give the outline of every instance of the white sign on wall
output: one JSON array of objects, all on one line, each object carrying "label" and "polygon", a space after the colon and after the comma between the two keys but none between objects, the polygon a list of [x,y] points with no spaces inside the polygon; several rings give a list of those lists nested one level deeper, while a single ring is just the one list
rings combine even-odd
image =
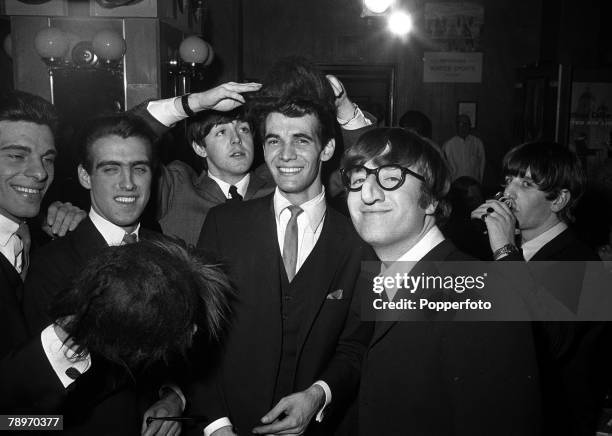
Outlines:
[{"label": "white sign on wall", "polygon": [[423,62],[423,82],[428,83],[440,82],[447,83],[480,83],[482,79],[482,53],[466,52],[425,52]]}]

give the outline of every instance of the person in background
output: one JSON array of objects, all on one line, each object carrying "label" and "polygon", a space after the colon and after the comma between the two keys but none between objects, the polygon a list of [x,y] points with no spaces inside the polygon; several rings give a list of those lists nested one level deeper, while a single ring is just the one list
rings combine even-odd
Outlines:
[{"label": "person in background", "polygon": [[[533,142],[520,145],[509,151],[503,159],[504,189],[504,201],[488,200],[472,212],[472,217],[485,219],[493,258],[512,260],[523,260],[532,266],[538,280],[552,290],[557,299],[574,313],[578,312],[585,270],[580,261],[600,262],[598,254],[578,238],[571,228],[575,208],[584,191],[586,178],[578,157],[566,147],[553,142]],[[591,435],[595,433],[605,394],[611,382],[607,363],[612,356],[609,350],[611,335],[609,322],[536,323],[535,328],[539,338],[539,354],[543,383],[545,414],[544,435]],[[515,230],[520,229],[520,251],[515,242]]]},{"label": "person in background", "polygon": [[486,162],[484,146],[481,140],[475,136],[471,134],[471,121],[469,115],[461,114],[457,117],[456,124],[456,135],[443,144],[442,149],[445,157],[449,165],[451,174],[451,182],[462,176],[469,176],[481,183],[483,182],[484,171]]}]

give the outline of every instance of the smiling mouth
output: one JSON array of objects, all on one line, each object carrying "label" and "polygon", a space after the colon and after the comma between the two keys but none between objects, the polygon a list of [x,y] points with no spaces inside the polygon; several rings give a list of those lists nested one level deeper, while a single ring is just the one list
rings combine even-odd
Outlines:
[{"label": "smiling mouth", "polygon": [[123,204],[132,204],[136,202],[137,197],[131,196],[118,196],[120,197],[115,197],[115,201],[116,201]]},{"label": "smiling mouth", "polygon": [[229,155],[231,156],[229,157],[234,158],[241,158],[246,156],[246,153],[242,152],[235,152]]},{"label": "smiling mouth", "polygon": [[299,173],[302,171],[303,167],[278,167],[278,170],[281,175],[294,175]]},{"label": "smiling mouth", "polygon": [[30,195],[41,195],[42,191],[42,188],[40,189],[22,186],[16,185],[12,186],[14,190],[21,194]]}]

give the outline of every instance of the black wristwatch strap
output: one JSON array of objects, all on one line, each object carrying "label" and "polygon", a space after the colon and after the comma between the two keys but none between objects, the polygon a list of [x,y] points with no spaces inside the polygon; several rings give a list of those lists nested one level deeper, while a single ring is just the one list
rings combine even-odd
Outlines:
[{"label": "black wristwatch strap", "polygon": [[189,107],[188,100],[190,94],[186,94],[181,97],[181,103],[184,111],[186,115],[190,117],[195,116],[195,112]]}]

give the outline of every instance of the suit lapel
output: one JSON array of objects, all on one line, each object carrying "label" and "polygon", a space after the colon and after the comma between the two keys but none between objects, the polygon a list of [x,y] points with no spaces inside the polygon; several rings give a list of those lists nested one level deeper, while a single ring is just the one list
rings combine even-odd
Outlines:
[{"label": "suit lapel", "polygon": [[569,228],[565,230],[542,247],[535,254],[530,261],[541,261],[550,260],[555,258],[555,254],[568,244],[574,238]]},{"label": "suit lapel", "polygon": [[2,274],[6,279],[11,288],[16,290],[21,287],[23,283],[19,274],[12,264],[0,253],[0,270]]},{"label": "suit lapel", "polygon": [[71,237],[73,248],[77,254],[77,258],[87,261],[101,250],[108,246],[103,236],[97,229],[88,216],[75,230],[71,235],[66,237]]},{"label": "suit lapel", "polygon": [[206,170],[200,176],[197,182],[195,187],[197,191],[200,196],[215,204],[220,204],[224,203],[227,199],[218,184],[207,175]]},{"label": "suit lapel", "polygon": [[320,236],[315,246],[296,276],[295,280],[303,280],[307,277],[308,285],[301,290],[309,293],[309,297],[306,301],[304,321],[301,325],[298,337],[298,351],[302,348],[314,321],[329,292],[334,277],[338,272],[340,263],[343,259],[344,236],[344,229],[340,224],[338,216],[328,208]]},{"label": "suit lapel", "polygon": [[251,172],[249,181],[245,195],[244,200],[248,200],[252,199],[255,195],[265,183],[265,181],[259,177],[253,172]]},{"label": "suit lapel", "polygon": [[[455,248],[453,244],[448,240],[444,240],[423,257],[420,261],[416,263],[410,275],[417,275],[426,270],[429,270],[431,266],[426,263],[428,262],[445,260]],[[371,342],[371,346],[380,340],[398,321],[377,321],[375,324],[374,333]]]}]

